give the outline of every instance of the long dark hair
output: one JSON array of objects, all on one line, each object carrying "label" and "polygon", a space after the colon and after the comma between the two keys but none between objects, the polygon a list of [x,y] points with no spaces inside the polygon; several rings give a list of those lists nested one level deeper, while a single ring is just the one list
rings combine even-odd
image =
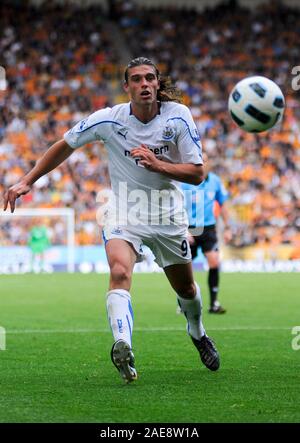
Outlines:
[{"label": "long dark hair", "polygon": [[181,103],[182,99],[182,93],[179,88],[176,87],[172,82],[170,76],[162,76],[159,71],[156,65],[149,59],[145,57],[139,57],[130,61],[126,68],[124,75],[126,84],[128,81],[128,70],[131,68],[142,65],[148,65],[153,67],[155,71],[156,75],[160,82],[160,88],[157,92],[157,99],[162,102],[171,101]]}]

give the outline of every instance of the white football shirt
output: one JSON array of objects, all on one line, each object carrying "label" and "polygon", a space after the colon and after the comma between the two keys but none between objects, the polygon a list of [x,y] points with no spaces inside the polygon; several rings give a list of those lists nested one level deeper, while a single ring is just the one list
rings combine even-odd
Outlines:
[{"label": "white football shirt", "polygon": [[147,123],[143,123],[132,114],[130,102],[103,109],[97,111],[81,121],[63,135],[68,145],[74,149],[91,142],[102,139],[108,152],[109,169],[112,188],[118,213],[116,225],[129,225],[144,229],[149,225],[152,233],[156,228],[161,232],[170,232],[170,225],[177,227],[177,233],[184,232],[188,224],[183,203],[183,195],[178,182],[159,173],[150,171],[139,164],[139,160],[130,157],[130,151],[141,144],[147,145],[157,158],[167,162],[178,163],[202,164],[202,149],[199,135],[191,114],[188,108],[184,105],[172,102],[162,102],[160,107],[159,114]]}]

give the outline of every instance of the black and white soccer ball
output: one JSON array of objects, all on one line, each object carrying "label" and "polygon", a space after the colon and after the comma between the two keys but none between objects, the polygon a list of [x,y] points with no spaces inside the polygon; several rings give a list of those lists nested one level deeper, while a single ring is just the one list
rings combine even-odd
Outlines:
[{"label": "black and white soccer ball", "polygon": [[262,132],[272,128],[275,124],[281,120],[284,112],[285,104],[284,96],[278,85],[268,78],[261,76],[254,76],[245,78],[236,84],[229,96],[228,106],[230,114],[235,123],[242,129],[248,132]]}]

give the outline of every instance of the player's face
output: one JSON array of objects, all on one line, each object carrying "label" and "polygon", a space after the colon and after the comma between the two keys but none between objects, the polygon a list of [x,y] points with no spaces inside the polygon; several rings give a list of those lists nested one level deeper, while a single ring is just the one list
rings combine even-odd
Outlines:
[{"label": "player's face", "polygon": [[159,88],[159,81],[156,74],[155,68],[151,66],[145,65],[141,65],[136,67],[130,68],[128,71],[128,82],[124,86],[125,91],[129,94],[130,99],[132,103],[139,105],[147,104],[148,105],[152,103],[157,101],[157,92]]}]

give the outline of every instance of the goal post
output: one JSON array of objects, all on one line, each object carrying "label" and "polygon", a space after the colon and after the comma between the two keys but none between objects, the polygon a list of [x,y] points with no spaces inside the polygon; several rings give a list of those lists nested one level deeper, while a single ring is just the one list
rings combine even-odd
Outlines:
[{"label": "goal post", "polygon": [[[30,218],[29,217],[35,218],[39,217],[43,218],[45,217],[49,218],[54,217],[63,217],[66,221],[66,236],[67,258],[67,271],[71,273],[75,272],[75,213],[74,209],[70,208],[20,208],[16,209],[14,213],[0,211],[0,224],[2,225],[5,221],[10,220],[17,222],[22,225],[22,217]],[[0,242],[0,249],[2,247]]]}]

